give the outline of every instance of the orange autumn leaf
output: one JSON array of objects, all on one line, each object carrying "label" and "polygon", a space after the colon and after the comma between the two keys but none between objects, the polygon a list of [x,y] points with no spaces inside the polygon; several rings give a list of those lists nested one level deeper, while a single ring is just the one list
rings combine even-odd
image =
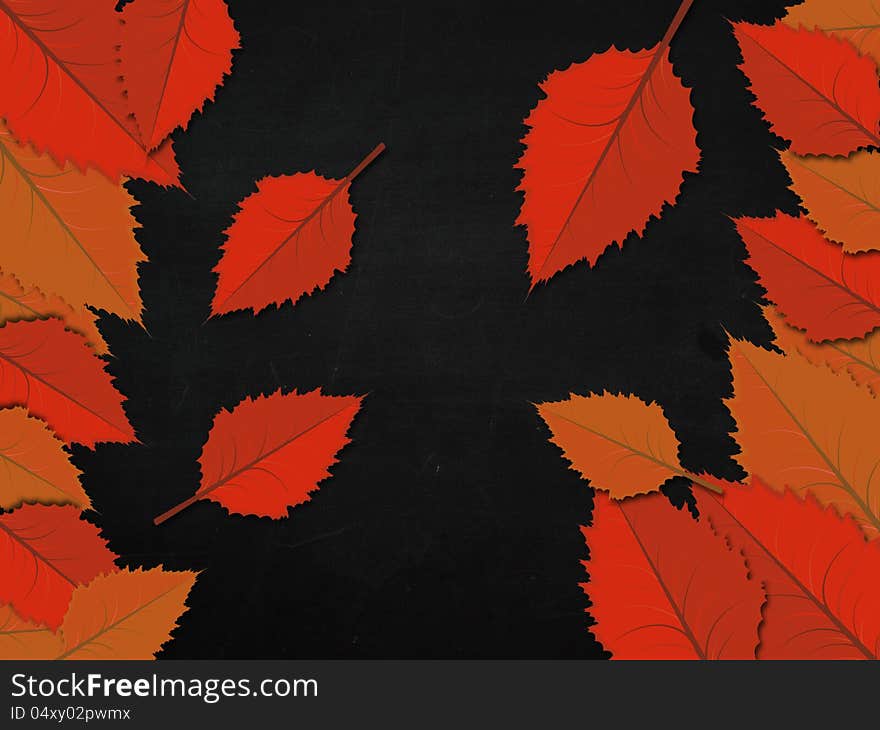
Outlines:
[{"label": "orange autumn leaf", "polygon": [[615,502],[603,494],[596,493],[592,527],[582,529],[590,551],[590,560],[584,563],[591,581],[581,585],[593,604],[589,610],[596,622],[590,630],[615,659],[714,660],[754,659],[765,595],[760,583],[751,579],[743,556],[733,550],[704,522],[696,522],[687,511],[678,511],[660,494]]},{"label": "orange autumn leaf", "polygon": [[69,329],[82,335],[99,355],[109,354],[109,350],[97,326],[97,316],[86,308],[74,309],[57,295],[46,294],[36,287],[25,289],[15,277],[0,272],[0,324],[22,320],[29,321],[54,317],[61,319]]},{"label": "orange autumn leaf", "polygon": [[26,621],[16,614],[11,605],[0,605],[0,661],[15,660],[42,660],[51,659],[59,655],[63,650],[63,642],[61,636],[47,628]]},{"label": "orange autumn leaf", "polygon": [[63,441],[80,443],[91,448],[102,442],[130,443],[135,440],[134,431],[122,407],[123,398],[114,386],[105,368],[106,363],[96,355],[81,336],[66,329],[59,319],[6,323],[0,329],[0,406],[20,405],[27,407],[32,415],[45,421]]},{"label": "orange autumn leaf", "polygon": [[850,41],[860,53],[870,56],[875,62],[880,63],[880,7],[875,0],[807,0],[801,4],[789,8],[782,22],[793,28],[804,27],[811,29],[817,28],[833,36]]},{"label": "orange autumn leaf", "polygon": [[727,489],[723,499],[698,490],[696,497],[701,520],[709,522],[715,531],[727,539],[736,552],[745,555],[753,580],[763,585],[767,593],[757,658],[764,660],[812,660],[879,659],[880,650],[880,541],[868,541],[853,519],[843,518],[832,508],[822,508],[810,494],[804,499],[788,491],[781,493],[769,489],[759,479],[753,479],[750,486]]},{"label": "orange autumn leaf", "polygon": [[719,489],[712,481],[690,473],[681,466],[678,455],[680,445],[660,406],[655,403],[648,404],[636,397],[606,393],[586,397],[573,394],[565,401],[537,404],[537,410],[552,433],[551,441],[559,447],[573,468],[596,489],[607,491],[615,500],[659,490],[666,481],[677,476],[684,476],[713,491]]},{"label": "orange autumn leaf", "polygon": [[770,324],[776,337],[777,345],[787,353],[797,352],[816,365],[825,365],[836,373],[846,372],[857,384],[866,386],[875,396],[880,394],[880,330],[876,330],[863,339],[847,340],[836,340],[817,344],[809,341],[803,333],[787,324],[773,306],[766,306],[763,314]]},{"label": "orange autumn leaf", "polygon": [[669,45],[693,1],[684,0],[662,40],[651,49],[636,51],[611,49],[552,73],[541,83],[542,99],[524,122],[530,129],[523,139],[524,151],[516,166],[524,172],[518,189],[523,192],[523,203],[517,223],[526,226],[529,245],[528,271],[532,286],[548,280],[568,266],[585,259],[592,266],[609,245],[620,244],[633,232],[641,236],[651,216],[660,216],[664,205],[675,203],[686,172],[696,172],[700,160],[689,90],[682,85],[669,60]]},{"label": "orange autumn leaf", "polygon": [[137,224],[131,213],[135,200],[120,184],[114,183],[95,170],[81,174],[70,162],[61,169],[48,155],[39,155],[29,146],[19,145],[0,124],[0,213],[4,223],[3,235],[0,239],[0,261],[4,272],[14,275],[24,287],[38,287],[61,297],[72,307],[81,308],[88,304],[115,314],[126,320],[141,321],[142,305],[138,285],[137,263],[146,260],[133,234]]},{"label": "orange autumn leaf", "polygon": [[839,375],[824,367],[817,367],[795,352],[781,355],[739,340],[731,340],[729,354],[733,375],[734,396],[726,401],[737,427],[734,436],[742,451],[735,458],[749,474],[759,476],[774,488],[781,490],[788,487],[799,494],[813,493],[822,504],[833,506],[843,514],[851,514],[862,523],[869,535],[880,529],[880,441],[876,437],[876,425],[880,420],[880,402],[845,374]]},{"label": "orange autumn leaf", "polygon": [[191,115],[202,108],[205,101],[213,100],[215,90],[231,70],[233,49],[239,48],[239,38],[224,2],[220,0],[138,0],[127,5],[122,9],[121,66],[129,105],[137,122],[140,138],[150,151],[158,147],[167,136],[178,127],[186,128]]},{"label": "orange autumn leaf", "polygon": [[280,305],[287,301],[295,303],[302,297],[326,286],[335,273],[348,267],[356,217],[349,201],[349,190],[352,182],[386,147],[381,143],[343,180],[325,178],[313,172],[277,177],[267,177],[257,183],[258,191],[241,201],[233,223],[227,230],[221,259],[214,270],[218,274],[217,287],[211,306],[212,316],[251,308],[255,314],[272,304]]},{"label": "orange autumn leaf", "polygon": [[809,217],[829,240],[842,244],[844,252],[855,253],[880,249],[880,153],[873,151],[861,151],[846,158],[802,157],[789,152],[779,153],[793,183],[791,188],[801,199]]},{"label": "orange autumn leaf", "polygon": [[0,409],[0,501],[0,508],[7,510],[20,506],[24,502],[38,502],[45,505],[54,504],[58,505],[71,504],[85,510],[91,507],[90,500],[80,484],[80,471],[70,462],[70,455],[63,449],[64,445],[46,425],[43,421],[29,416],[25,408],[16,407]]},{"label": "orange autumn leaf", "polygon": [[118,48],[121,41],[122,26],[115,0],[1,0],[0,5],[0,115],[20,143],[32,143],[39,152],[47,152],[62,168],[71,162],[80,172],[94,167],[115,183],[123,176],[138,177],[165,185],[179,185],[177,165],[169,141],[151,155],[138,137],[136,126],[130,118],[118,64]]},{"label": "orange autumn leaf", "polygon": [[306,502],[319,483],[330,476],[328,469],[336,460],[336,455],[349,441],[347,433],[363,399],[356,396],[327,396],[317,391],[283,394],[279,391],[267,397],[247,398],[231,410],[221,410],[216,417],[199,460],[202,470],[201,485],[195,495],[155,519],[157,525],[200,499],[211,499],[235,514],[264,516],[278,519],[287,516],[289,508]]},{"label": "orange autumn leaf", "polygon": [[872,60],[863,56],[846,40],[829,36],[819,30],[793,29],[779,22],[770,27],[734,22],[733,27],[744,60],[740,67],[750,82],[750,89],[756,97],[755,105],[762,110],[774,133],[790,141],[792,151],[798,154],[845,156],[862,147],[880,145],[880,92],[877,68]]},{"label": "orange autumn leaf", "polygon": [[168,572],[155,568],[150,570],[124,570],[100,576],[74,592],[62,624],[63,650],[54,658],[73,660],[150,660],[170,638],[180,616],[187,610],[186,600],[196,580],[196,572]]},{"label": "orange autumn leaf", "polygon": [[23,619],[36,622],[57,630],[67,610],[74,589],[101,574],[115,571],[114,555],[107,547],[95,526],[81,519],[79,510],[72,506],[50,506],[27,504],[11,512],[0,515],[0,586],[0,603],[9,603]]}]

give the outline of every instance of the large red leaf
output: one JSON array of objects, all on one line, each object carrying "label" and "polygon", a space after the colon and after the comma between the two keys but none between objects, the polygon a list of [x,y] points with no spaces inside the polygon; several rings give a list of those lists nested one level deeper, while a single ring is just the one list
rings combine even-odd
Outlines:
[{"label": "large red leaf", "polygon": [[641,234],[651,216],[660,214],[664,204],[676,201],[685,171],[696,171],[700,158],[689,92],[676,77],[668,57],[669,44],[692,2],[685,0],[662,41],[651,49],[635,52],[612,49],[552,74],[540,85],[545,96],[524,122],[530,128],[523,140],[526,149],[516,165],[524,171],[520,187],[525,198],[517,222],[526,226],[529,243],[528,271],[533,284],[547,280],[569,265],[585,259],[592,265],[613,242],[620,244],[633,231]]},{"label": "large red leaf", "polygon": [[698,523],[685,511],[675,510],[661,493],[616,502],[596,492],[592,528],[581,528],[589,544],[590,560],[584,563],[591,581],[583,586],[593,604],[589,611],[597,621],[591,630],[606,649],[619,659],[754,659],[765,595],[759,583],[750,579],[742,556],[732,551],[707,523]]},{"label": "large red leaf", "polygon": [[820,30],[794,29],[780,22],[772,26],[761,26],[735,22],[734,29],[744,59],[741,68],[751,82],[751,90],[775,133],[791,142],[791,149],[798,154],[846,155],[861,147],[880,144],[880,92],[877,69],[873,59],[861,55],[849,41],[828,36]]},{"label": "large red leaf", "polygon": [[165,185],[178,184],[178,170],[169,142],[150,156],[128,114],[123,87],[119,77],[117,46],[121,38],[121,21],[114,9],[117,0],[0,0],[0,116],[21,143],[31,142],[39,152],[47,151],[62,167],[69,159],[81,169],[96,167],[116,182],[122,175],[147,179]]},{"label": "large red leaf", "polygon": [[80,510],[72,506],[25,505],[14,511],[0,516],[0,603],[10,603],[22,618],[57,629],[61,623],[75,587],[87,583],[100,574],[115,571],[114,557],[94,525],[80,519]]},{"label": "large red leaf", "polygon": [[128,443],[134,440],[134,432],[122,408],[123,397],[114,387],[101,359],[97,356],[82,336],[65,329],[64,323],[56,319],[9,323],[0,328],[0,406],[25,405],[32,415],[44,419],[63,441],[83,444],[91,448],[98,442],[117,442]]},{"label": "large red leaf", "polygon": [[121,58],[129,104],[138,123],[141,138],[149,150],[155,149],[177,127],[186,127],[193,112],[202,108],[205,101],[213,100],[216,89],[231,70],[232,50],[239,47],[239,38],[223,0],[137,0],[125,6],[122,13],[123,21]]},{"label": "large red leaf", "polygon": [[729,487],[722,498],[696,489],[701,519],[707,520],[745,556],[754,579],[762,582],[767,592],[767,600],[760,632],[759,659],[879,659],[880,652],[880,541],[867,542],[859,526],[851,518],[841,518],[833,508],[822,508],[811,495],[804,500],[788,490],[783,494],[769,489],[758,479],[753,479],[751,487]]},{"label": "large red leaf", "polygon": [[352,181],[385,149],[381,143],[343,180],[328,179],[311,172],[279,177],[267,177],[257,183],[258,191],[242,201],[233,223],[226,232],[227,240],[223,247],[223,255],[215,270],[219,277],[212,305],[212,315],[250,308],[256,313],[273,303],[279,305],[289,300],[295,303],[301,297],[325,286],[337,271],[345,271],[350,261],[350,251],[356,216],[349,202],[349,188]]},{"label": "large red leaf", "polygon": [[757,272],[769,298],[791,326],[804,330],[808,338],[815,342],[827,340],[860,338],[880,325],[880,252],[851,255],[824,238],[813,223],[805,217],[795,218],[778,212],[775,218],[740,218],[734,222],[749,252],[748,264]]},{"label": "large red leaf", "polygon": [[336,462],[336,455],[349,441],[346,435],[363,399],[355,396],[336,397],[323,395],[318,390],[303,394],[293,393],[282,395],[279,391],[270,396],[244,400],[231,411],[223,410],[217,415],[199,461],[202,469],[201,486],[195,495],[155,519],[157,525],[199,500],[206,498],[216,501],[233,513],[281,518],[288,516],[288,508],[308,501],[310,492],[318,489],[318,484],[329,476],[329,467]]}]

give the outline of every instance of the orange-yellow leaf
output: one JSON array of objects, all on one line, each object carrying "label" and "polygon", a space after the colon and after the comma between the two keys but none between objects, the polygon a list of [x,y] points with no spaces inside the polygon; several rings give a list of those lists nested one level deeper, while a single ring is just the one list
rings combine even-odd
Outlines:
[{"label": "orange-yellow leaf", "polygon": [[63,298],[71,307],[80,308],[88,304],[126,319],[140,322],[142,306],[138,285],[137,263],[146,260],[133,234],[137,224],[130,210],[137,203],[121,184],[113,183],[96,169],[81,173],[71,162],[60,168],[50,156],[37,154],[32,147],[18,144],[4,127],[0,124],[0,217],[3,221],[3,234],[0,238],[0,259],[4,272],[14,275],[24,287],[38,286]]},{"label": "orange-yellow leaf", "polygon": [[0,605],[0,660],[42,660],[51,659],[63,652],[63,644],[60,634],[54,633],[47,628],[30,623],[18,616],[10,605]]},{"label": "orange-yellow leaf", "polygon": [[63,651],[56,657],[62,659],[111,659],[138,660],[151,659],[170,638],[170,633],[177,625],[177,621],[186,609],[185,602],[197,576],[192,572],[167,572],[158,567],[150,570],[121,571],[95,578],[91,583],[75,590],[61,628],[64,645]]},{"label": "orange-yellow leaf", "polygon": [[800,156],[785,150],[780,156],[793,182],[792,189],[801,199],[809,217],[828,239],[840,243],[846,252],[855,253],[880,249],[880,153],[873,151],[861,151],[847,158],[834,158],[823,156]]},{"label": "orange-yellow leaf", "polygon": [[871,56],[876,62],[880,63],[880,7],[875,0],[807,0],[804,3],[791,7],[782,22],[793,28],[803,26],[809,29],[818,28],[831,35],[848,40],[863,54]]},{"label": "orange-yellow leaf", "polygon": [[821,503],[836,507],[840,512],[852,514],[871,534],[880,529],[880,441],[875,432],[880,419],[880,402],[848,377],[814,365],[796,352],[781,355],[742,341],[732,340],[729,353],[733,375],[734,396],[726,402],[737,424],[736,439],[741,449],[737,459],[746,471],[761,478],[778,490],[788,487],[800,494],[813,493]]},{"label": "orange-yellow leaf", "polygon": [[776,344],[787,353],[797,352],[815,365],[825,365],[836,373],[844,372],[850,375],[857,384],[867,386],[875,396],[880,392],[880,330],[876,330],[863,339],[857,340],[836,340],[817,344],[808,340],[804,333],[788,325],[774,306],[766,306],[763,313],[771,326],[776,337]]},{"label": "orange-yellow leaf", "polygon": [[97,354],[104,355],[110,352],[97,326],[97,316],[86,308],[74,309],[61,298],[56,295],[46,294],[36,287],[25,289],[15,277],[0,272],[0,324],[23,320],[28,321],[53,317],[62,319],[68,328],[82,335],[94,348]]},{"label": "orange-yellow leaf", "polygon": [[684,476],[714,491],[719,488],[710,481],[689,473],[681,465],[678,457],[679,443],[660,406],[655,403],[648,404],[636,397],[605,393],[585,397],[573,394],[565,401],[537,404],[537,410],[552,432],[551,441],[560,447],[573,468],[596,488],[607,492],[615,499],[656,491],[671,477]]},{"label": "orange-yellow leaf", "polygon": [[90,500],[81,486],[79,478],[80,472],[70,461],[69,455],[63,448],[64,444],[43,421],[29,416],[26,408],[16,407],[0,410],[0,507],[6,510],[13,509],[25,502],[38,502],[42,504],[71,504],[87,510],[91,507]]}]

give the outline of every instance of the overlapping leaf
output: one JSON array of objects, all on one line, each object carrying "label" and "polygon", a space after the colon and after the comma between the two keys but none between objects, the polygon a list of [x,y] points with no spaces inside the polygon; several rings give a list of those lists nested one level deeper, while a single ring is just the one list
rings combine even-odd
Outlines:
[{"label": "overlapping leaf", "polygon": [[125,6],[122,12],[121,65],[129,106],[138,124],[139,137],[149,150],[155,150],[176,127],[186,127],[193,112],[201,109],[205,101],[213,100],[216,89],[231,70],[233,49],[239,48],[239,38],[223,0],[138,0]]},{"label": "overlapping leaf", "polygon": [[0,488],[0,508],[8,510],[27,502],[39,502],[43,504],[71,504],[84,509],[90,508],[91,503],[80,483],[80,471],[70,462],[70,458],[63,448],[63,444],[42,421],[28,416],[24,408],[0,408]]},{"label": "overlapping leaf", "polygon": [[838,246],[826,240],[809,220],[778,213],[775,218],[740,218],[734,222],[749,252],[748,264],[757,272],[769,298],[792,326],[805,330],[807,337],[814,342],[862,337],[880,325],[880,252],[850,256]]},{"label": "overlapping leaf", "polygon": [[829,239],[841,244],[846,252],[855,253],[880,249],[880,153],[873,151],[861,151],[845,159],[822,157],[802,157],[789,152],[781,152],[781,158],[793,182],[793,190],[801,199],[809,217]]},{"label": "overlapping leaf", "polygon": [[819,30],[795,29],[781,23],[766,27],[736,22],[733,27],[743,56],[741,68],[749,80],[758,106],[764,113],[775,133],[791,142],[791,150],[800,155],[847,155],[860,148],[880,144],[880,91],[876,64],[870,58],[863,56],[846,40],[829,36]]},{"label": "overlapping leaf", "polygon": [[90,581],[100,574],[115,571],[114,556],[107,548],[96,527],[80,519],[80,511],[72,506],[25,505],[10,513],[0,515],[0,566],[3,579],[0,583],[0,603],[10,603],[21,618],[56,630],[62,621],[75,588]]},{"label": "overlapping leaf", "polygon": [[131,442],[136,438],[122,407],[123,397],[114,387],[102,361],[80,335],[66,330],[61,320],[50,320],[8,323],[0,328],[0,405],[25,405],[32,415],[42,419],[66,442],[77,442],[92,448],[98,442]]},{"label": "overlapping leaf", "polygon": [[676,476],[684,476],[713,490],[718,488],[714,483],[686,471],[681,465],[678,457],[679,443],[660,406],[654,403],[648,404],[636,397],[605,393],[586,397],[573,394],[565,401],[537,404],[538,411],[552,432],[552,441],[561,448],[565,457],[577,472],[597,489],[606,491],[615,499],[656,491],[668,480]]},{"label": "overlapping leaf", "polygon": [[0,240],[0,262],[5,273],[14,275],[24,287],[38,287],[61,297],[68,305],[79,309],[88,304],[118,315],[123,319],[140,321],[142,306],[138,285],[137,264],[145,259],[133,234],[137,224],[131,213],[135,200],[123,187],[94,170],[82,174],[69,163],[62,168],[46,155],[37,155],[31,147],[17,144],[0,123],[0,210],[4,223],[4,232]]},{"label": "overlapping leaf", "polygon": [[597,492],[591,528],[582,528],[590,550],[590,561],[585,563],[591,582],[583,585],[593,605],[589,610],[597,622],[591,629],[603,646],[617,659],[754,659],[765,594],[759,583],[750,579],[742,556],[732,551],[707,524],[694,521],[688,513],[675,510],[662,495],[657,494],[616,502]]},{"label": "overlapping leaf", "polygon": [[789,8],[782,22],[793,28],[803,26],[809,29],[817,28],[831,35],[850,41],[861,53],[871,56],[875,62],[880,62],[880,8],[875,0],[806,0],[805,2]]},{"label": "overlapping leaf", "polygon": [[10,605],[0,605],[0,660],[19,660],[52,659],[63,652],[63,642],[60,634],[49,629],[26,621],[17,615]]},{"label": "overlapping leaf", "polygon": [[700,157],[688,91],[674,73],[669,57],[669,44],[692,2],[685,0],[662,41],[651,49],[635,52],[612,49],[549,75],[540,87],[545,96],[524,122],[530,129],[522,141],[526,149],[516,166],[522,170],[523,205],[517,222],[526,227],[529,243],[528,270],[533,286],[582,259],[593,265],[601,253],[614,243],[621,244],[633,230],[640,236],[651,216],[659,215],[664,205],[674,203],[686,172],[696,172]]},{"label": "overlapping leaf", "polygon": [[806,660],[879,659],[880,653],[880,541],[867,542],[856,522],[842,518],[831,508],[823,508],[811,497],[801,499],[788,490],[783,494],[770,490],[755,478],[751,486],[728,489],[722,499],[697,490],[697,504],[702,520],[709,521],[717,532],[727,538],[735,550],[745,555],[753,578],[765,587],[767,599],[760,631],[759,659]]},{"label": "overlapping leaf", "polygon": [[349,442],[346,433],[363,400],[355,396],[324,396],[317,390],[305,394],[276,392],[270,396],[244,400],[231,411],[222,410],[216,417],[201,456],[202,483],[195,495],[156,519],[157,525],[200,499],[212,499],[233,513],[281,518],[287,516],[289,508],[307,501],[310,493],[326,478],[338,452]]},{"label": "overlapping leaf", "polygon": [[880,402],[846,375],[839,375],[826,368],[813,365],[796,352],[780,355],[742,341],[732,340],[730,347],[734,394],[726,403],[738,426],[734,436],[741,449],[736,458],[748,473],[759,476],[776,489],[790,488],[799,494],[813,493],[822,504],[833,506],[844,514],[851,513],[871,535],[880,529],[880,443],[875,434],[875,424],[880,422]]},{"label": "overlapping leaf", "polygon": [[116,0],[0,0],[0,115],[20,142],[33,144],[39,152],[47,151],[63,167],[69,160],[82,170],[94,167],[116,182],[123,175],[143,178],[165,185],[177,185],[179,173],[169,141],[150,154],[138,136],[136,126],[130,118],[118,66],[118,49],[121,39],[122,25],[115,8]]}]

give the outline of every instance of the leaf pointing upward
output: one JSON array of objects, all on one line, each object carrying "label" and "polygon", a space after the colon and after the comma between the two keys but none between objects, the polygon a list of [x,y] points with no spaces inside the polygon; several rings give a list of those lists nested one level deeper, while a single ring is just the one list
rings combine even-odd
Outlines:
[{"label": "leaf pointing upward", "polygon": [[554,71],[540,86],[546,95],[524,122],[530,129],[522,141],[526,149],[516,166],[522,169],[523,204],[517,223],[526,226],[529,243],[528,271],[533,285],[545,281],[568,266],[586,258],[590,265],[614,242],[621,244],[631,231],[641,234],[651,215],[659,215],[664,203],[674,203],[686,171],[696,171],[700,157],[689,94],[675,75],[668,57],[668,47],[693,0],[684,0],[662,41],[651,49],[635,52],[612,49],[562,71]]}]

